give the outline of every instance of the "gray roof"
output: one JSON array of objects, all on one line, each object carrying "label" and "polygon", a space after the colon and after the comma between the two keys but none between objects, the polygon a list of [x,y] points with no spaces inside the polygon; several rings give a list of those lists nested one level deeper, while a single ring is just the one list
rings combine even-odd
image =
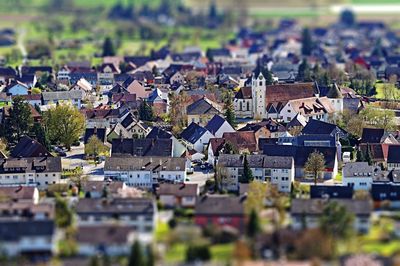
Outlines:
[{"label": "gray roof", "polygon": [[110,157],[106,159],[104,169],[104,171],[186,171],[186,158],[164,157]]},{"label": "gray roof", "polygon": [[198,185],[196,184],[172,184],[162,183],[164,184],[160,184],[160,186],[158,190],[157,191],[157,195],[172,195],[178,197],[193,196],[197,196],[198,194]]},{"label": "gray roof", "polygon": [[[263,168],[286,169],[291,169],[293,164],[293,158],[288,156],[278,156],[256,155],[247,155],[247,159],[250,167],[253,168]],[[243,167],[244,161],[244,155],[226,154],[222,154],[219,156],[218,163],[219,165],[227,167]]]},{"label": "gray roof", "polygon": [[133,227],[126,226],[110,225],[97,225],[95,226],[79,226],[77,234],[77,242],[80,243],[99,245],[120,244],[124,244],[128,242],[128,238],[130,233],[134,231]]},{"label": "gray roof", "polygon": [[[35,171],[40,172],[62,172],[61,157],[31,157],[29,158],[14,158],[0,159],[0,173],[5,174],[3,173],[8,173],[10,174],[18,172],[18,173],[25,172],[31,172]],[[38,169],[38,167],[44,167],[44,169]],[[6,172],[5,168],[11,169]],[[16,170],[15,168],[19,168],[21,170]]]},{"label": "gray roof", "polygon": [[245,201],[246,197],[243,196],[241,197],[225,195],[208,195],[202,196],[197,198],[195,208],[195,215],[215,215],[219,216],[224,215],[226,216],[239,215],[239,216],[244,215],[244,208],[243,204]]},{"label": "gray roof", "polygon": [[76,206],[76,210],[78,214],[103,214],[110,215],[115,213],[122,214],[141,214],[139,215],[151,214],[151,215],[155,212],[154,205],[152,199],[144,198],[121,198],[107,199],[103,199],[83,198],[85,199],[80,199]]},{"label": "gray roof", "polygon": [[302,214],[310,215],[318,215],[322,214],[324,207],[330,202],[336,202],[344,206],[347,210],[349,212],[355,215],[369,215],[372,210],[372,203],[368,200],[343,199],[336,199],[332,200],[320,199],[317,198],[313,199],[293,199],[291,205],[291,215],[304,215]]},{"label": "gray roof", "polygon": [[352,163],[347,163],[343,168],[343,177],[350,177],[354,176],[361,177],[371,177],[375,175],[377,175],[382,171],[378,168],[373,166],[369,166],[367,162],[350,162]]},{"label": "gray roof", "polygon": [[70,91],[66,91],[48,92],[43,92],[42,95],[44,101],[53,101],[64,100],[79,99],[83,99],[83,92],[80,90],[74,90]]},{"label": "gray roof", "polygon": [[19,241],[22,237],[45,236],[50,237],[53,235],[55,227],[53,221],[45,220],[40,221],[0,221],[0,238],[1,242],[14,241]]}]

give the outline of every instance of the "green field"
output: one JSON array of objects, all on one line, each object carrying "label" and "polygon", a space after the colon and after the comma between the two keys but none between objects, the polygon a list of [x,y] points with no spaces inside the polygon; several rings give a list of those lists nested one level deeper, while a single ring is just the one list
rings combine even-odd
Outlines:
[{"label": "green field", "polygon": [[[229,263],[232,259],[232,256],[234,248],[234,244],[219,244],[217,245],[212,245],[210,246],[210,250],[213,262],[225,263]],[[177,263],[184,262],[185,260],[185,256],[187,245],[185,244],[175,244],[168,250],[167,250],[165,258],[165,262],[170,263]]]}]

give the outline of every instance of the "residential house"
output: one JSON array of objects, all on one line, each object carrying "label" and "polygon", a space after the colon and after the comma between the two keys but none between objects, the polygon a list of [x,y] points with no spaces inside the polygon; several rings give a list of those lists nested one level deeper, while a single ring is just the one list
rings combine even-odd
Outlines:
[{"label": "residential house", "polygon": [[195,205],[197,196],[199,195],[199,188],[198,184],[174,184],[162,183],[157,190],[156,193],[161,203],[165,207],[169,207],[176,208],[174,207],[193,208]]},{"label": "residential house", "polygon": [[106,159],[104,169],[105,177],[115,180],[124,182],[129,186],[139,187],[143,188],[150,189],[160,181],[175,183],[184,183],[186,179],[187,161],[185,158],[162,157],[111,157]]},{"label": "residential house", "polygon": [[292,157],[284,157],[260,155],[251,155],[221,154],[218,159],[217,168],[221,177],[222,188],[231,191],[238,191],[240,179],[242,181],[244,170],[244,160],[247,159],[250,168],[253,174],[254,180],[263,182],[267,181],[276,186],[279,191],[287,193],[291,191],[291,187],[294,180],[295,169],[294,168],[294,161]]},{"label": "residential house", "polygon": [[30,88],[28,85],[22,82],[15,80],[5,87],[4,91],[5,91],[10,95],[14,96],[21,95],[28,95]]},{"label": "residential house", "polygon": [[187,128],[182,131],[180,135],[182,140],[184,140],[184,144],[186,144],[189,149],[193,149],[198,152],[203,153],[205,148],[209,141],[213,136],[209,131],[201,126],[194,122],[192,122]]},{"label": "residential house", "polygon": [[134,139],[112,139],[112,149],[111,153],[113,157],[136,157],[148,156],[173,157],[173,150],[172,139]]},{"label": "residential house", "polygon": [[164,93],[158,88],[156,88],[156,89],[152,91],[146,101],[153,109],[155,114],[158,115],[168,113],[168,109],[169,103],[168,93]]},{"label": "residential house", "polygon": [[208,163],[214,166],[219,156],[223,149],[225,144],[225,140],[222,138],[211,138],[209,141],[208,147],[207,150],[207,159]]},{"label": "residential house", "polygon": [[3,202],[5,201],[28,203],[38,204],[39,202],[39,191],[36,187],[30,186],[10,186],[6,187],[0,187],[0,194],[2,198]]},{"label": "residential house", "polygon": [[354,190],[370,190],[374,179],[379,177],[384,172],[379,168],[374,166],[370,166],[367,162],[350,162],[352,163],[347,163],[343,166],[342,173],[342,182],[344,186],[353,187]]},{"label": "residential house", "polygon": [[353,224],[355,230],[360,233],[368,233],[370,226],[370,217],[372,209],[372,203],[368,200],[346,199],[323,199],[316,198],[312,199],[293,199],[291,204],[291,208],[290,212],[292,220],[292,224],[291,225],[294,230],[302,230],[305,228],[315,228],[319,227],[319,220],[323,212],[325,207],[328,204],[335,202],[340,205],[344,206],[348,212],[354,215],[355,217]]},{"label": "residential house", "polygon": [[101,86],[112,86],[114,83],[114,74],[118,74],[122,72],[120,71],[119,67],[116,64],[112,63],[103,63],[97,70],[97,76],[98,84]]},{"label": "residential house", "polygon": [[172,157],[182,157],[182,156],[186,151],[186,147],[182,143],[182,142],[177,139],[169,132],[159,127],[156,126],[151,129],[151,131],[147,134],[146,138],[149,139],[172,139],[172,146],[173,144],[172,153]]},{"label": "residential house", "polygon": [[0,83],[5,84],[9,83],[10,80],[14,80],[17,75],[17,73],[15,69],[11,67],[0,67]]},{"label": "residential house", "polygon": [[30,158],[7,158],[0,159],[0,186],[6,186],[27,185],[36,186],[40,189],[45,189],[48,185],[62,182],[61,181],[61,175],[62,169],[60,157],[32,157]]},{"label": "residential house", "polygon": [[47,148],[37,141],[27,136],[23,136],[12,150],[10,154],[10,157],[17,158],[38,157],[42,157],[46,156],[49,157],[53,157],[51,153],[47,150]]},{"label": "residential house", "polygon": [[85,256],[95,256],[100,253],[109,256],[126,256],[130,254],[132,245],[135,239],[136,234],[133,226],[123,226],[116,224],[104,224],[106,225],[84,226],[79,226],[77,230],[76,239],[78,249],[77,251],[78,255]]},{"label": "residential house", "polygon": [[317,151],[324,155],[325,163],[325,170],[321,172],[319,178],[322,178],[326,180],[335,178],[338,172],[337,147],[329,147],[307,146],[280,145],[269,144],[263,146],[263,153],[269,156],[286,156],[294,158],[295,168],[295,178],[312,178],[312,175],[304,171],[304,168],[309,156],[312,152]]},{"label": "residential house", "polygon": [[82,100],[84,99],[84,95],[82,91],[80,90],[73,90],[71,91],[66,91],[48,92],[44,92],[42,93],[43,105],[59,104],[66,103],[70,103],[75,106],[79,109],[81,108]]},{"label": "residential house", "polygon": [[229,132],[235,132],[235,129],[223,118],[219,115],[214,115],[214,117],[209,121],[205,127],[209,132],[215,136],[215,137],[220,138],[222,137],[224,133]]},{"label": "residential house", "polygon": [[118,181],[109,182],[103,181],[87,181],[82,184],[82,189],[85,194],[85,198],[99,198],[107,196],[116,197],[120,194],[125,190],[127,190],[127,186],[124,182]]},{"label": "residential house", "polygon": [[233,146],[234,149],[238,151],[238,153],[254,153],[258,151],[258,145],[255,133],[252,131],[239,131],[235,132],[228,132],[224,133],[222,137],[225,141],[225,143],[228,143]]},{"label": "residential house", "polygon": [[107,106],[100,106],[93,109],[88,109],[84,111],[86,118],[86,125],[88,128],[92,128],[96,127],[101,128],[111,128],[118,123],[123,121],[131,112],[127,109],[122,108],[114,109]]},{"label": "residential house", "polygon": [[85,131],[83,139],[84,144],[86,145],[89,141],[92,136],[94,136],[98,138],[102,143],[106,143],[107,139],[106,137],[107,135],[107,129],[105,128],[100,128],[94,127],[96,128],[86,128]]},{"label": "residential house", "polygon": [[388,169],[391,170],[395,169],[396,170],[400,170],[400,145],[389,145],[388,147],[387,166]]},{"label": "residential house", "polygon": [[352,199],[354,190],[353,187],[349,186],[327,185],[311,185],[310,188],[310,198],[334,199]]},{"label": "residential house", "polygon": [[194,218],[195,224],[199,226],[204,228],[208,226],[213,225],[219,227],[229,226],[243,232],[245,228],[245,224],[244,203],[247,197],[243,196],[239,197],[238,196],[222,195],[205,195],[197,197],[194,213]]},{"label": "residential house", "polygon": [[70,91],[82,91],[85,98],[89,97],[94,92],[93,87],[88,81],[83,78],[81,78],[75,84],[74,83],[70,89]]},{"label": "residential house", "polygon": [[312,97],[310,98],[302,98],[288,101],[285,106],[281,109],[280,114],[280,118],[282,121],[289,122],[298,114],[300,114],[306,118],[307,120],[311,118],[316,120],[327,121],[330,115],[334,114],[335,110],[329,99],[326,97]]},{"label": "residential house", "polygon": [[127,226],[132,227],[138,240],[149,243],[152,239],[156,223],[156,219],[157,211],[155,203],[152,199],[144,198],[118,198],[108,199],[84,198],[79,200],[76,206],[77,222],[78,228],[85,226],[109,226],[117,224],[121,226]]},{"label": "residential house", "polygon": [[239,129],[239,131],[254,131],[256,136],[257,140],[261,138],[277,138],[285,134],[286,132],[286,128],[281,124],[274,120],[270,118],[266,119],[264,119],[260,122],[249,123],[245,126]]},{"label": "residential house", "polygon": [[188,124],[192,123],[196,123],[202,126],[205,126],[210,119],[215,115],[217,114],[217,115],[221,113],[221,107],[216,103],[212,101],[205,97],[204,97],[200,99],[187,106],[187,110],[186,115],[187,113]]},{"label": "residential house", "polygon": [[307,135],[326,135],[335,136],[337,141],[341,138],[346,138],[348,134],[345,130],[334,124],[314,119],[310,119],[307,123],[307,124],[300,133]]}]

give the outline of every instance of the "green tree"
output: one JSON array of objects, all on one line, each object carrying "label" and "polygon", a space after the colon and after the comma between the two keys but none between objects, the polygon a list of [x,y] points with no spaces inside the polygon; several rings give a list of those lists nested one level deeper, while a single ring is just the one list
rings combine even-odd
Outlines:
[{"label": "green tree", "polygon": [[227,122],[234,128],[236,127],[236,119],[233,105],[232,100],[231,93],[227,93],[229,94],[225,97],[225,104],[224,106],[225,112],[224,114]]},{"label": "green tree", "polygon": [[139,116],[141,120],[146,121],[153,121],[154,119],[154,113],[152,108],[146,101],[142,101],[142,102],[139,107]]},{"label": "green tree", "polygon": [[114,45],[111,38],[110,37],[106,37],[103,44],[103,57],[110,56],[115,56],[116,54],[115,50]]},{"label": "green tree", "polygon": [[72,223],[73,216],[72,212],[68,206],[67,201],[62,198],[58,195],[56,193],[55,206],[55,222],[57,226],[61,228],[65,228],[69,227]]},{"label": "green tree", "polygon": [[304,29],[302,33],[302,55],[307,56],[311,55],[313,44],[310,31],[308,28],[304,28]]},{"label": "green tree", "polygon": [[209,261],[211,258],[211,254],[208,245],[204,244],[190,244],[187,249],[186,252],[186,262],[205,261]]},{"label": "green tree", "polygon": [[95,135],[94,135],[89,138],[88,142],[85,146],[85,155],[89,157],[92,156],[93,156],[95,160],[99,155],[106,154],[109,152],[109,148]]},{"label": "green tree", "polygon": [[83,114],[79,112],[77,108],[73,106],[65,104],[61,104],[50,109],[44,113],[44,122],[46,126],[49,137],[52,144],[62,144],[69,150],[74,142],[78,141],[80,137],[83,133],[85,128],[85,118]]},{"label": "green tree", "polygon": [[139,242],[136,240],[133,244],[131,250],[128,263],[128,266],[143,266],[145,262],[143,255],[142,248]]},{"label": "green tree", "polygon": [[365,122],[370,125],[378,128],[382,128],[386,130],[391,130],[395,129],[396,125],[395,124],[395,112],[392,110],[382,109],[374,107],[370,105],[363,109],[360,113],[360,115]]},{"label": "green tree", "polygon": [[246,215],[250,216],[252,211],[255,211],[256,213],[260,213],[264,207],[264,203],[266,198],[267,190],[267,184],[260,182],[259,182],[254,181],[249,184],[248,193],[246,200],[244,203],[244,210],[246,214]]},{"label": "green tree", "polygon": [[50,141],[48,137],[48,135],[43,127],[40,123],[36,122],[35,122],[32,129],[33,133],[35,136],[36,140],[49,150],[51,149]]},{"label": "green tree", "polygon": [[147,249],[147,253],[146,266],[154,266],[155,264],[155,260],[153,247],[150,245],[148,245]]},{"label": "green tree", "polygon": [[256,211],[256,210],[253,209],[250,214],[247,224],[247,234],[250,238],[254,238],[260,231],[260,227],[258,215]]},{"label": "green tree", "polygon": [[251,183],[249,182],[253,181],[253,174],[248,162],[247,155],[244,156],[243,172],[241,180],[239,180],[239,182],[244,183]]},{"label": "green tree", "polygon": [[318,176],[319,174],[325,170],[325,162],[324,155],[316,150],[310,154],[305,165],[305,171],[313,174],[314,182],[315,186],[317,184]]},{"label": "green tree", "polygon": [[298,74],[297,79],[300,81],[308,82],[312,81],[311,73],[309,65],[306,59],[304,59],[301,63],[298,68]]},{"label": "green tree", "polygon": [[340,15],[340,22],[344,25],[350,27],[354,25],[355,23],[355,15],[353,11],[348,9],[343,11],[342,11]]},{"label": "green tree", "polygon": [[100,266],[100,262],[98,256],[96,255],[94,256],[93,256],[90,258],[88,266]]},{"label": "green tree", "polygon": [[33,119],[31,113],[31,109],[28,103],[24,101],[22,97],[18,96],[13,99],[13,105],[9,111],[9,117],[5,121],[3,125],[3,133],[5,137],[9,144],[16,144],[22,136],[27,135],[31,129],[33,123]]}]

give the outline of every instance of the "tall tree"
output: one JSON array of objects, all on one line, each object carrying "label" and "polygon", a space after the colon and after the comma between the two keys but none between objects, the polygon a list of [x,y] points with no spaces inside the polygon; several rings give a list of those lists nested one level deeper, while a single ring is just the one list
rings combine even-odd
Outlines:
[{"label": "tall tree", "polygon": [[71,209],[69,208],[67,203],[64,199],[57,195],[56,194],[55,207],[55,222],[59,228],[65,228],[71,225],[72,224],[73,216]]},{"label": "tall tree", "polygon": [[252,171],[249,165],[248,158],[247,160],[247,155],[245,155],[244,158],[243,170],[243,174],[241,180],[238,180],[242,183],[250,183],[254,179]]},{"label": "tall tree", "polygon": [[305,171],[313,174],[314,182],[315,186],[317,184],[318,176],[319,174],[325,170],[325,162],[324,155],[316,150],[310,154],[305,165]]},{"label": "tall tree", "polygon": [[250,238],[254,238],[259,232],[260,231],[260,227],[259,220],[257,212],[253,209],[250,214],[247,224],[247,234]]},{"label": "tall tree", "polygon": [[103,44],[103,57],[110,56],[115,56],[116,54],[115,50],[114,45],[111,38],[110,37],[106,37]]},{"label": "tall tree", "polygon": [[154,113],[152,108],[146,101],[142,101],[142,102],[139,107],[139,116],[141,120],[148,121],[153,121],[154,119]]},{"label": "tall tree", "polygon": [[302,33],[302,55],[307,56],[311,55],[312,50],[313,46],[313,44],[311,34],[309,29],[305,27]]},{"label": "tall tree", "polygon": [[225,98],[225,105],[224,103],[225,115],[226,120],[234,129],[236,126],[236,119],[233,105],[232,100],[232,96],[229,92]]},{"label": "tall tree", "polygon": [[35,136],[36,140],[49,150],[51,147],[50,141],[48,137],[48,135],[44,128],[40,123],[36,122],[35,122],[32,129],[33,133]]},{"label": "tall tree", "polygon": [[9,111],[9,117],[5,121],[3,125],[3,132],[4,136],[9,143],[14,144],[18,142],[21,137],[28,134],[31,129],[33,123],[33,119],[31,114],[31,110],[29,105],[22,97],[18,96],[13,99],[13,105]]},{"label": "tall tree", "polygon": [[83,114],[75,107],[67,104],[61,104],[49,109],[44,115],[44,120],[46,127],[48,131],[50,141],[54,144],[63,144],[69,151],[72,144],[77,141],[84,131],[85,127],[85,118]]},{"label": "tall tree", "polygon": [[129,258],[128,266],[143,266],[145,262],[143,255],[141,244],[136,240],[133,244],[131,250]]},{"label": "tall tree", "polygon": [[85,146],[85,155],[88,156],[93,156],[96,162],[96,159],[99,155],[108,153],[109,152],[109,148],[95,135],[94,135],[89,138],[88,142]]},{"label": "tall tree", "polygon": [[311,73],[309,65],[306,59],[303,59],[301,63],[298,68],[298,73],[297,80],[301,81],[308,82],[312,81]]}]

